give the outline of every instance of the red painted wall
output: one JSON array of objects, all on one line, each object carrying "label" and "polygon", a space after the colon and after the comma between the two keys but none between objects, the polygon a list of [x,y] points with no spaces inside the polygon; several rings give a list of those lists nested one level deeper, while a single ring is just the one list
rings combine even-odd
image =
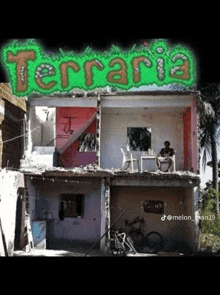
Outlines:
[{"label": "red painted wall", "polygon": [[183,115],[183,133],[184,151],[184,168],[191,168],[192,166],[192,151],[191,132],[191,108],[188,108]]},{"label": "red painted wall", "polygon": [[[89,118],[96,112],[96,108],[80,107],[56,107],[56,146],[58,150],[68,141],[75,132],[79,131]],[[96,152],[77,152],[78,146],[78,140],[76,139],[66,150],[66,151],[61,154],[58,159],[58,166],[62,166],[70,168],[82,165],[93,164],[96,160]],[[96,120],[94,119],[92,123],[88,126],[84,132],[89,133],[96,133]],[[74,117],[70,121],[69,117]]]}]

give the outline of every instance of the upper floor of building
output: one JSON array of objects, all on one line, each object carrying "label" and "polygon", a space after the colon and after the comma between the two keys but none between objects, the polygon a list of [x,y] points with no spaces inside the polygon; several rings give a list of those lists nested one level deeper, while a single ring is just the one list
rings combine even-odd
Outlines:
[{"label": "upper floor of building", "polygon": [[[164,141],[168,140],[175,151],[175,158],[176,170],[188,170],[197,174],[198,168],[198,134],[197,130],[198,120],[196,102],[199,96],[199,92],[191,91],[157,91],[97,92],[86,93],[80,92],[56,94],[49,96],[33,95],[28,98],[27,125],[28,135],[26,142],[25,158],[22,163],[22,167],[31,167],[38,166],[71,168],[94,164],[104,169],[122,169],[123,154],[120,148],[124,147],[133,154],[133,157],[140,160],[142,155],[150,152],[157,155],[164,146]],[[149,161],[147,169],[150,171],[154,170],[154,163]]]}]

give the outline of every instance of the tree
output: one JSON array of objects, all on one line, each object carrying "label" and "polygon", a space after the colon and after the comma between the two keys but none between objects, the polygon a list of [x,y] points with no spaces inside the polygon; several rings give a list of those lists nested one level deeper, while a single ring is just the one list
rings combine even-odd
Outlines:
[{"label": "tree", "polygon": [[218,136],[220,124],[220,91],[217,85],[212,84],[207,87],[201,90],[201,96],[198,105],[198,109],[200,113],[200,145],[203,151],[203,168],[205,169],[206,164],[207,160],[207,155],[211,155],[212,167],[212,175],[213,187],[217,192],[219,191],[218,186],[218,157],[217,150],[219,145],[219,141]]},{"label": "tree", "polygon": [[[218,176],[220,179],[220,159],[218,162]],[[207,166],[213,167],[212,166],[212,161],[208,161],[210,162],[207,162]]]},{"label": "tree", "polygon": [[143,151],[147,151],[150,147],[151,149],[151,129],[149,128],[144,127],[138,128],[140,127],[134,128],[136,127],[129,127],[127,130],[127,134],[128,144],[131,151],[139,151],[137,150]]}]

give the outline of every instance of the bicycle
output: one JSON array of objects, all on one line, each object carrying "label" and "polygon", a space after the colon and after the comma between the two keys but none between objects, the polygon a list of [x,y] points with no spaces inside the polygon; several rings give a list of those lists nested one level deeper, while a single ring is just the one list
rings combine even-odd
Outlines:
[{"label": "bicycle", "polygon": [[[127,218],[125,221],[125,226],[130,226],[128,227],[132,229],[130,230],[129,231],[129,235],[131,238],[134,244],[134,245],[138,252],[142,252],[143,247],[144,237],[143,229],[145,222],[143,217],[141,220],[139,216],[132,221],[133,222],[128,222]],[[138,223],[139,223],[139,226],[135,228],[134,226]]]},{"label": "bicycle", "polygon": [[[132,222],[128,222],[127,218],[125,221],[125,226],[129,226],[131,229],[129,232],[129,236],[131,237],[135,247],[139,253],[156,253],[163,250],[164,245],[164,241],[162,236],[157,232],[153,231],[144,236],[144,230],[143,228],[145,223],[144,218],[140,219],[139,215]],[[135,228],[134,225],[136,224],[139,223],[139,226]]]},{"label": "bicycle", "polygon": [[134,247],[132,239],[123,231],[119,230],[111,230],[110,235],[110,244],[109,248],[110,252],[112,255],[121,256],[125,256],[129,253],[133,253],[136,254],[137,252]]}]

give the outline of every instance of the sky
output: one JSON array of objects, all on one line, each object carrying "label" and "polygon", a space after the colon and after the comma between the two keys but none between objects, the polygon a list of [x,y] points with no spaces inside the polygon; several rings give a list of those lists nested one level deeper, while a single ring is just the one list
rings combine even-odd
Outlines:
[{"label": "sky", "polygon": [[[142,38],[133,38],[133,36],[116,38],[96,38],[92,36],[84,38],[77,35],[76,38],[67,37],[45,38],[30,38],[32,37],[24,38],[8,38],[0,39],[0,56],[3,47],[8,43],[14,40],[18,40],[18,42],[23,42],[29,39],[36,39],[42,46],[46,52],[50,52],[55,54],[59,53],[60,48],[65,52],[70,52],[72,51],[77,54],[83,53],[88,46],[92,48],[95,51],[108,51],[113,44],[126,51],[132,48],[135,43],[137,46],[152,42],[152,41],[160,38],[167,40],[170,47],[180,44],[190,49],[193,54],[196,58],[197,78],[197,89],[200,90],[209,84],[214,83],[220,84],[220,60],[219,56],[220,50],[220,37],[214,38],[197,38],[193,37],[177,38],[164,38],[162,37],[148,38],[147,35]],[[3,67],[0,59],[0,82],[9,82],[5,69]],[[211,173],[212,169],[207,166],[205,178],[202,172],[202,182],[203,186],[207,179],[212,179]]]}]

